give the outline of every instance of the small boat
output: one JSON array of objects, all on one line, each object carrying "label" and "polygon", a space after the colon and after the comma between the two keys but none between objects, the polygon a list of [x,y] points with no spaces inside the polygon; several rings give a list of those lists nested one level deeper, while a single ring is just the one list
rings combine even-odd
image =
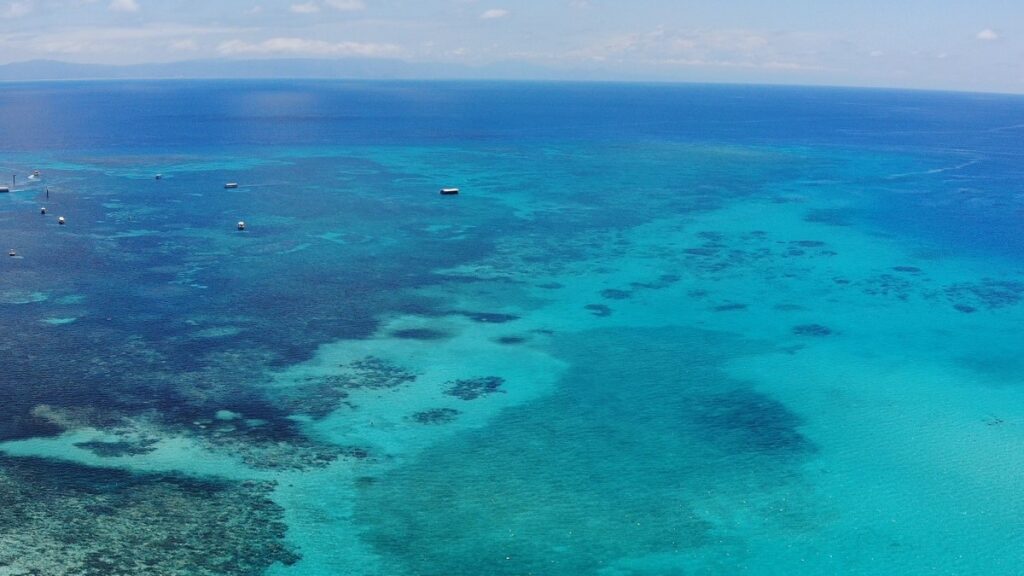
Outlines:
[{"label": "small boat", "polygon": [[161,180],[162,178],[162,174],[156,174],[155,176],[155,180]]},{"label": "small boat", "polygon": [[237,189],[240,185],[236,182],[229,182],[224,185],[225,190],[226,189]]},{"label": "small boat", "polygon": [[61,225],[65,225],[66,223],[65,218],[62,216],[58,218],[58,224]]},{"label": "small boat", "polygon": [[5,186],[1,187],[0,188],[0,193],[8,193],[10,192],[10,188]]},{"label": "small boat", "polygon": [[28,178],[30,180],[38,180],[41,178],[41,174],[39,170],[35,170]]},{"label": "small boat", "polygon": [[441,195],[458,195],[460,191],[459,188],[443,188],[439,191]]},{"label": "small boat", "polygon": [[16,251],[12,248],[11,250],[10,248],[8,255],[11,257],[15,257],[17,256]]},{"label": "small boat", "polygon": [[41,207],[40,212],[41,215],[46,215],[47,211],[48,210],[44,207]]},{"label": "small boat", "polygon": [[237,224],[237,230],[242,231],[246,230],[246,225],[244,221],[239,221]]}]

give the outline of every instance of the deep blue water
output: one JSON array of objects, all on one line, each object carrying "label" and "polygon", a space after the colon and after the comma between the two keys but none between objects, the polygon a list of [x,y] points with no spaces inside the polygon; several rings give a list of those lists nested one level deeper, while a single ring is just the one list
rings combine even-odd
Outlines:
[{"label": "deep blue water", "polygon": [[[75,574],[150,572],[210,574],[793,574],[921,574],[1016,573],[1024,543],[1016,520],[1024,510],[1018,475],[1024,441],[1020,318],[1024,293],[1024,97],[1000,95],[758,86],[441,82],[152,82],[13,83],[0,87],[0,172],[18,176],[14,191],[0,196],[0,248],[17,252],[0,263],[0,505],[0,571]],[[441,186],[461,186],[458,197],[439,197]]]}]

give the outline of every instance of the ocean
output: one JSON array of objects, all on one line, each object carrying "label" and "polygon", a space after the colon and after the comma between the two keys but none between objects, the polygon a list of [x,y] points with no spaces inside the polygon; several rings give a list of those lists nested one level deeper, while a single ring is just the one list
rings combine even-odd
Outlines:
[{"label": "ocean", "polygon": [[13,184],[0,206],[0,575],[455,576],[504,575],[629,576],[846,574],[850,575],[1024,575],[1024,96],[800,87],[496,82],[138,81],[0,84],[0,182]]}]

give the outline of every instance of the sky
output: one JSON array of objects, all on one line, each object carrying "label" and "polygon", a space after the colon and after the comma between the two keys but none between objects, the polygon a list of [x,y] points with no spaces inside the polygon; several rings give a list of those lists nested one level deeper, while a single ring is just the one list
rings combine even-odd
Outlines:
[{"label": "sky", "polygon": [[445,64],[483,76],[501,69],[503,77],[537,75],[575,79],[858,85],[1024,93],[1024,3],[1020,0],[717,0],[512,0],[0,0],[0,64],[40,59],[103,64],[131,64],[214,59],[315,58],[395,59],[414,64]]}]

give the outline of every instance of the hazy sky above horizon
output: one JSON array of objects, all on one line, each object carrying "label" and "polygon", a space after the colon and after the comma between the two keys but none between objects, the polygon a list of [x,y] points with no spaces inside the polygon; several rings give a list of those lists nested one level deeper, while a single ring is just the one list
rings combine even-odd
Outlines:
[{"label": "hazy sky above horizon", "polygon": [[663,0],[612,1],[608,0],[305,0],[281,1],[219,0],[0,0],[0,64],[37,59],[109,64],[126,64],[219,58],[393,58],[415,63],[440,63],[481,68],[481,74],[506,67],[505,77],[548,69],[547,77],[861,85],[1024,92],[1024,1],[976,0],[972,3],[917,0],[801,0],[696,2]]}]

